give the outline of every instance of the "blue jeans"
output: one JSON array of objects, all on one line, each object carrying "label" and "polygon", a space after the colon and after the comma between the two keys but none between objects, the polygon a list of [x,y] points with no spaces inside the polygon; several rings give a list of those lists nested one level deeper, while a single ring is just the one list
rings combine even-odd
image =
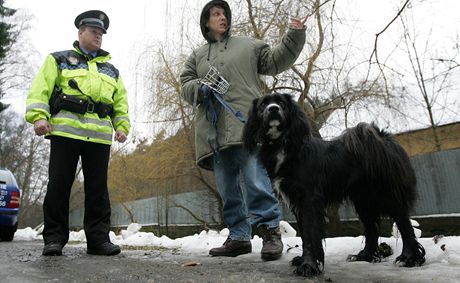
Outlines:
[{"label": "blue jeans", "polygon": [[[279,227],[280,213],[278,200],[273,193],[271,183],[265,169],[259,160],[254,156],[249,154],[240,146],[234,146],[229,148],[221,150],[214,156],[214,172],[219,193],[223,201],[223,215],[224,221],[230,231],[229,237],[233,240],[247,241],[251,239],[251,225],[261,226],[265,225],[269,228]],[[243,177],[244,185],[244,189],[241,185],[241,177]]]}]

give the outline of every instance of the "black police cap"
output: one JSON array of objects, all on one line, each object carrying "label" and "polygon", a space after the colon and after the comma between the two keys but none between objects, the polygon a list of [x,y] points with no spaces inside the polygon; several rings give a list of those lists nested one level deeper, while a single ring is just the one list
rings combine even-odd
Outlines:
[{"label": "black police cap", "polygon": [[109,26],[109,19],[107,15],[103,12],[99,10],[91,10],[82,13],[76,17],[74,22],[76,27],[79,28],[82,26],[87,26],[96,27],[102,29],[104,33],[106,33]]}]

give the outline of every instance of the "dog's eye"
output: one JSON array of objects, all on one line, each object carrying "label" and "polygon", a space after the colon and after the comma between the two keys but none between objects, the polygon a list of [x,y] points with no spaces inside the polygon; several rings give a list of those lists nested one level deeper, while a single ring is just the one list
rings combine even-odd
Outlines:
[{"label": "dog's eye", "polygon": [[280,107],[284,109],[286,105],[283,101],[280,101],[279,104]]},{"label": "dog's eye", "polygon": [[264,108],[265,110],[266,105],[266,104],[267,103],[263,102],[259,105],[259,109],[263,110]]}]

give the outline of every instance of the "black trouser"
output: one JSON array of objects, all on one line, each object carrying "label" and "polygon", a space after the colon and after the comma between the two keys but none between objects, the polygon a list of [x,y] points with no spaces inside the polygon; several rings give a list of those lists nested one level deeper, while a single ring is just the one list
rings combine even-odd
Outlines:
[{"label": "black trouser", "polygon": [[108,165],[110,153],[110,146],[96,143],[82,141],[63,137],[53,136],[51,139],[51,148],[49,164],[49,181],[43,206],[44,216],[44,225],[43,236],[45,245],[51,242],[58,242],[65,246],[69,237],[69,201],[71,189],[75,177],[77,164],[80,156],[81,157],[84,180],[85,204],[84,227],[88,247],[93,247],[105,242],[109,241],[110,221],[111,210],[108,192],[107,179]]}]

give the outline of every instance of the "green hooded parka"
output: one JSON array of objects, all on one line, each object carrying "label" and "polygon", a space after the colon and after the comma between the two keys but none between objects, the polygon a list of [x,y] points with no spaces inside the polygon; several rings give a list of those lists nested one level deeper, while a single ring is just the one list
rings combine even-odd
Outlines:
[{"label": "green hooded parka", "polygon": [[[212,0],[203,7],[200,19],[201,31],[207,43],[193,51],[187,59],[180,77],[182,97],[193,106],[195,99],[197,103],[195,118],[195,139],[196,161],[199,166],[205,169],[212,170],[214,149],[209,143],[210,137],[217,140],[218,150],[237,145],[242,145],[242,131],[244,124],[229,111],[220,106],[216,132],[210,121],[210,116],[202,99],[200,80],[207,74],[210,65],[214,66],[229,83],[228,91],[223,95],[225,102],[236,111],[240,111],[246,117],[254,99],[263,95],[259,75],[276,75],[286,70],[292,66],[302,51],[305,41],[305,29],[293,29],[289,28],[279,44],[273,48],[262,41],[248,37],[230,36],[231,20],[231,11],[226,1],[218,0]],[[212,37],[206,25],[209,18],[209,10],[215,6],[221,6],[225,11],[228,29],[223,40],[217,41]]]}]

